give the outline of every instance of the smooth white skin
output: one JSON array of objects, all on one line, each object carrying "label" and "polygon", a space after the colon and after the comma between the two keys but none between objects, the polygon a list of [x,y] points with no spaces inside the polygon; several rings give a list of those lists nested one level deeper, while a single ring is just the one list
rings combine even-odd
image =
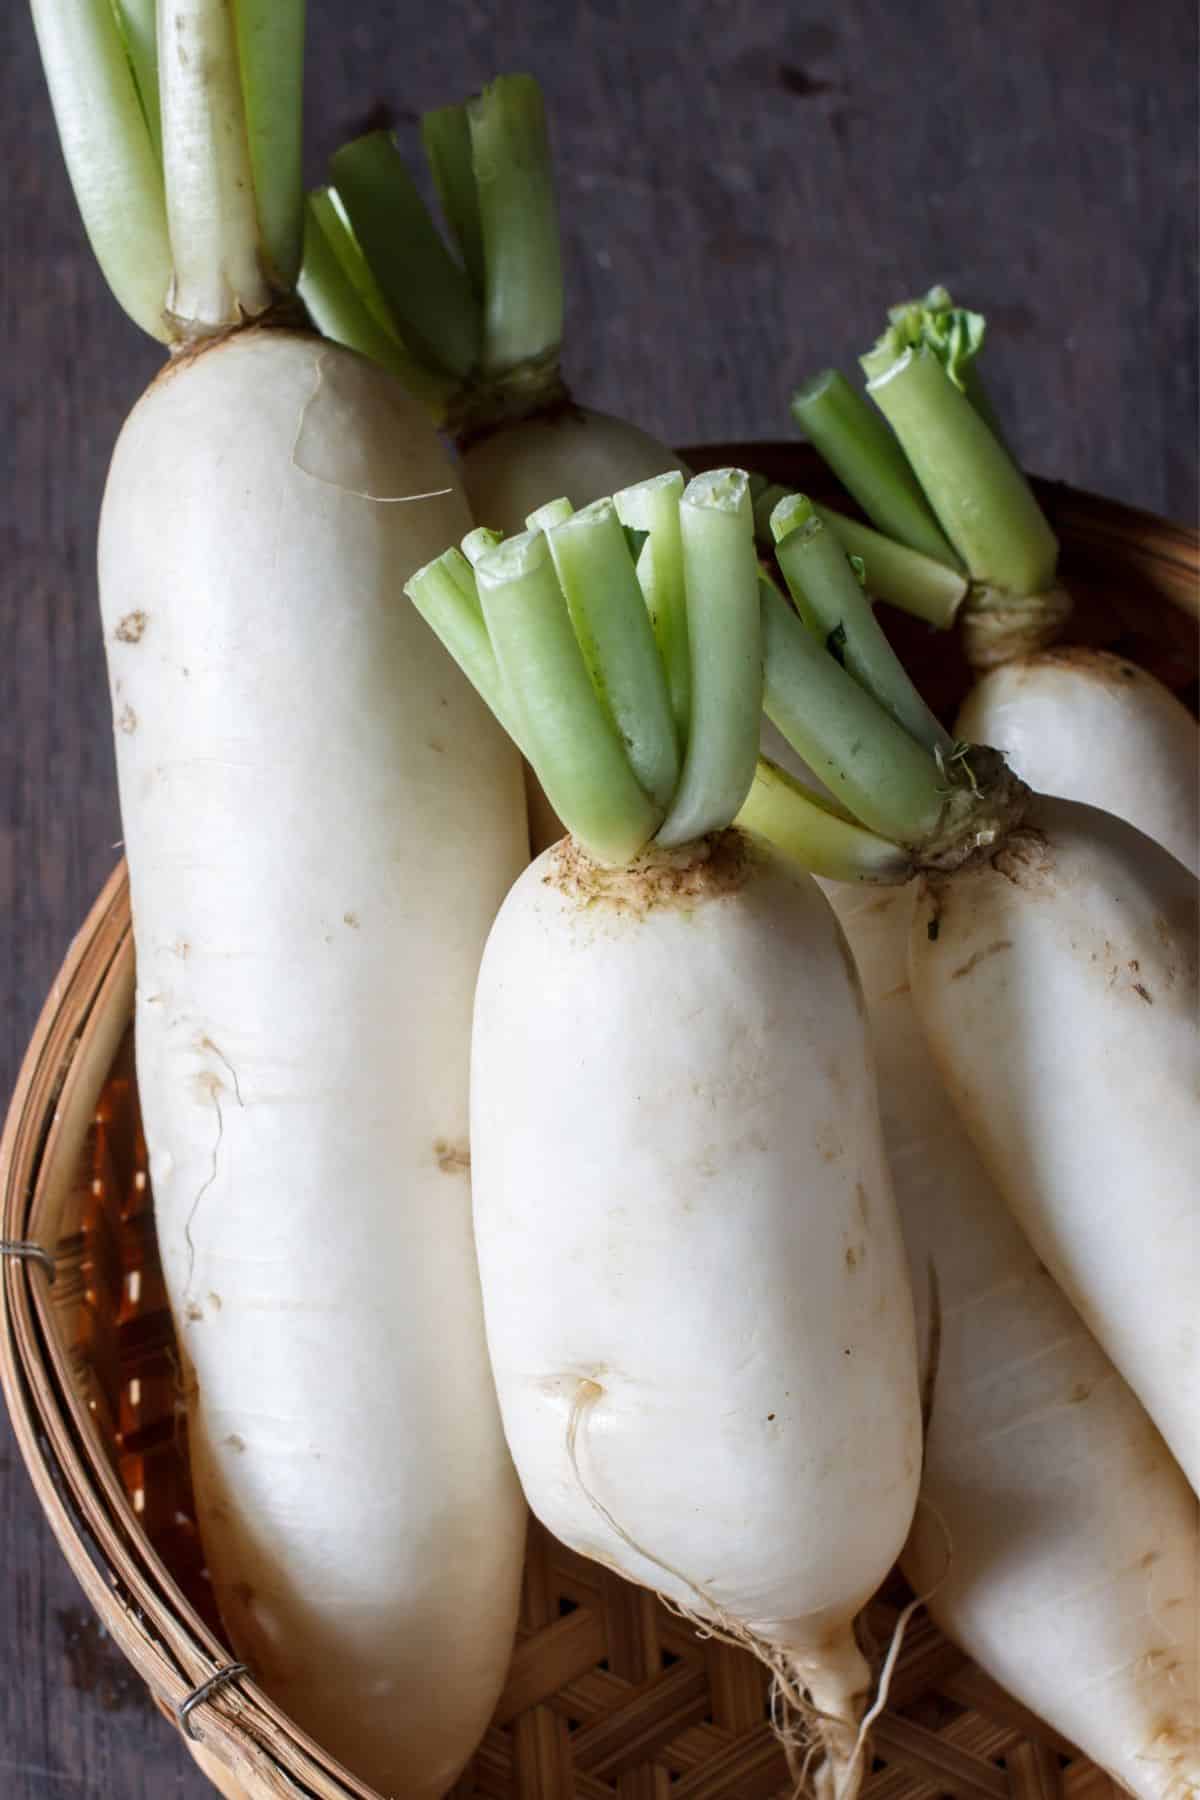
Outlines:
[{"label": "smooth white skin", "polygon": [[[881,1138],[861,998],[842,934],[814,882],[762,850],[740,891],[645,908],[564,892],[554,849],[535,861],[510,893],[489,939],[477,990],[472,1070],[475,1217],[489,1341],[507,1436],[532,1508],[559,1539],[698,1613],[716,1607],[786,1653],[818,1705],[848,1721],[861,1716],[869,1674],[852,1641],[851,1622],[891,1565],[910,1524],[918,1476],[920,1428],[911,1301]],[[584,1484],[644,1553],[633,1549],[591,1505]],[[572,1415],[578,1420],[578,1476],[567,1453]]]},{"label": "smooth white skin", "polygon": [[416,405],[379,369],[306,335],[242,333],[159,378],[132,413],[115,451],[99,534],[102,605],[137,949],[137,1056],[160,1244],[184,1365],[200,1527],[233,1648],[293,1719],[381,1795],[438,1796],[449,1786],[486,1727],[512,1648],[525,1512],[503,1440],[487,1359],[471,1227],[467,1145],[470,1012],[479,956],[495,910],[525,855],[519,759],[401,592],[406,576],[470,524],[445,459]]},{"label": "smooth white skin", "polygon": [[1066,800],[1036,801],[1026,832],[977,866],[920,886],[910,941],[910,970],[916,1009],[947,1088],[990,1172],[1036,1251],[1151,1415],[1195,1487],[1200,1481],[1200,1116],[1197,993],[1197,882],[1168,852],[1110,814]]},{"label": "smooth white skin", "polygon": [[620,489],[675,468],[685,469],[671,450],[635,426],[605,414],[573,406],[553,415],[531,418],[499,430],[470,444],[462,456],[462,477],[474,518],[481,524],[508,534],[523,532],[527,516],[550,499],[564,495],[578,509]]},{"label": "smooth white skin", "polygon": [[1081,801],[1121,817],[1160,843],[1195,874],[1200,873],[1200,736],[1195,719],[1165,685],[1124,659],[1089,647],[1067,646],[1022,657],[979,678],[958,715],[956,735],[1003,751],[1014,770],[1038,792]]},{"label": "smooth white skin", "polygon": [[1200,1790],[1200,1516],[1194,1495],[1144,1411],[1039,1262],[989,1179],[932,1066],[912,1003],[906,962],[914,888],[880,891],[828,884],[826,891],[849,937],[867,997],[887,1149],[912,1273],[920,1345],[928,1354],[932,1312],[939,1318],[940,1339],[918,1509],[901,1565],[942,1630],[1002,1685],[1136,1794],[1166,1800]]}]

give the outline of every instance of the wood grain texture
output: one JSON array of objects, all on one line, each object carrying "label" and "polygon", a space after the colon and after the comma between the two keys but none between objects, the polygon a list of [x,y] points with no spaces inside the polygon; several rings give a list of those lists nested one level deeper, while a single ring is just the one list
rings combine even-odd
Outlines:
[{"label": "wood grain texture", "polygon": [[[414,152],[419,109],[462,95],[499,68],[529,67],[546,84],[560,164],[569,290],[567,371],[580,394],[677,442],[785,435],[788,385],[818,364],[849,361],[874,333],[886,302],[937,278],[990,312],[989,382],[1024,461],[1042,471],[1189,521],[1196,517],[1196,19],[1186,0],[1133,9],[1115,0],[921,0],[900,10],[882,0],[677,0],[670,8],[650,0],[478,0],[310,0],[309,173],[315,181],[334,142],[383,110]],[[7,1096],[41,1000],[68,941],[115,859],[119,830],[94,582],[94,533],[104,470],[121,420],[159,360],[114,306],[92,264],[65,180],[23,4],[0,7],[0,145],[6,178],[0,230],[6,476],[0,501],[0,1099]],[[9,1800],[208,1800],[210,1791],[95,1626],[44,1524],[0,1420],[0,1792]]]}]

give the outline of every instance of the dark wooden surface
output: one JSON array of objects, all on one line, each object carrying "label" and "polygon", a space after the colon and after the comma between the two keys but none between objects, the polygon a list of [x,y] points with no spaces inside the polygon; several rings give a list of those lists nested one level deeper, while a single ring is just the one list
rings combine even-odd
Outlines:
[{"label": "dark wooden surface", "polygon": [[[309,142],[312,179],[337,139],[387,108],[410,149],[420,108],[463,95],[499,68],[531,68],[546,85],[558,151],[569,283],[569,375],[580,394],[678,442],[788,434],[788,385],[818,364],[850,361],[874,334],[886,303],[939,278],[992,319],[989,380],[1023,459],[1033,468],[1187,521],[1196,519],[1196,30],[1192,0],[925,0],[900,8],[884,0],[566,0],[311,0]],[[120,421],[159,359],[111,303],[88,253],[64,176],[22,0],[7,0],[0,23],[3,357],[0,361],[7,464],[0,502],[0,1099],[8,1096],[34,1017],[68,941],[117,854],[118,824],[94,587],[93,536],[105,466]],[[0,1419],[0,1795],[6,1800],[162,1800],[211,1794],[88,1613],[39,1514],[6,1426]]]}]

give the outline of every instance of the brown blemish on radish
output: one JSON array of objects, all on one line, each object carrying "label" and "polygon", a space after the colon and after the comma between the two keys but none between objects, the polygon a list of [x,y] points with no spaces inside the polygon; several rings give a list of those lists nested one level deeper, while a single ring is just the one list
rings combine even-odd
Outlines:
[{"label": "brown blemish on radish", "polygon": [[826,1124],[817,1129],[814,1140],[814,1145],[825,1162],[834,1162],[843,1154],[844,1146],[841,1139],[830,1124]]},{"label": "brown blemish on radish", "polygon": [[118,641],[132,644],[140,641],[146,628],[147,616],[143,610],[136,610],[122,617],[116,628],[115,637]]},{"label": "brown blemish on radish", "polygon": [[674,908],[685,912],[706,901],[720,899],[738,891],[747,880],[754,853],[741,833],[731,827],[673,851],[650,849],[626,868],[609,868],[596,864],[570,836],[563,839],[553,849],[543,884],[556,888],[580,910],[595,907],[640,918],[660,908]]},{"label": "brown blemish on radish", "polygon": [[117,728],[126,735],[131,735],[136,732],[138,724],[137,716],[133,708],[127,704],[122,709],[117,719]]},{"label": "brown blemish on radish", "polygon": [[1147,1004],[1154,1005],[1153,999],[1147,988],[1140,982],[1133,983],[1133,989]]},{"label": "brown blemish on radish", "polygon": [[244,1453],[246,1448],[245,1440],[238,1433],[231,1433],[223,1440],[225,1444],[236,1453]]},{"label": "brown blemish on radish", "polygon": [[970,975],[979,964],[993,955],[1012,948],[1012,940],[1001,939],[975,952],[967,961],[952,973],[950,980],[956,980]]},{"label": "brown blemish on radish", "polygon": [[1049,885],[1047,879],[1054,870],[1054,858],[1046,834],[1034,827],[1022,827],[1009,835],[1002,848],[991,857],[991,868],[1014,885],[1032,893],[1045,892]]},{"label": "brown blemish on radish", "polygon": [[185,1317],[189,1323],[200,1322],[203,1318],[203,1312],[201,1307],[194,1301],[189,1301],[185,1308]]},{"label": "brown blemish on radish", "polygon": [[343,922],[352,929],[359,929],[360,922],[356,913],[347,911],[343,915]]},{"label": "brown blemish on radish", "polygon": [[469,1173],[471,1165],[470,1150],[466,1144],[453,1144],[442,1138],[434,1141],[433,1149],[440,1170],[447,1174]]}]

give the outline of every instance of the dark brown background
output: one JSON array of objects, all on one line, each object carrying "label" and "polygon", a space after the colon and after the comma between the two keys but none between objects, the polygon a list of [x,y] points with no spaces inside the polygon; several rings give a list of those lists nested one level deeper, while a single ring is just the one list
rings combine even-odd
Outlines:
[{"label": "dark brown background", "polygon": [[[988,380],[1030,467],[1190,522],[1196,518],[1196,30],[1192,0],[923,0],[898,7],[892,0],[509,0],[310,0],[309,152],[313,180],[334,143],[389,107],[410,149],[420,108],[462,96],[500,68],[530,68],[546,85],[558,151],[569,288],[568,374],[581,395],[678,442],[786,435],[788,385],[813,367],[866,348],[888,303],[939,278],[990,316]],[[91,262],[64,177],[23,3],[5,0],[0,21],[5,482],[0,499],[0,1100],[9,1093],[35,1016],[69,938],[117,855],[117,816],[93,572],[94,531],[105,465],[122,418],[159,361],[110,300]],[[7,1800],[200,1800],[210,1792],[91,1618],[38,1512],[5,1423],[0,1420],[0,1794]]]}]

